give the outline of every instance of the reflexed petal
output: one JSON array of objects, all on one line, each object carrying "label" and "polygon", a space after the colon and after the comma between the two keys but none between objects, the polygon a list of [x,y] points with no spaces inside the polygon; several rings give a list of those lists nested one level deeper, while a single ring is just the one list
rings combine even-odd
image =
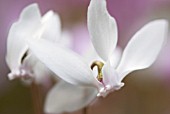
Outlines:
[{"label": "reflexed petal", "polygon": [[99,55],[103,60],[107,61],[108,57],[109,57],[116,46],[117,42],[117,25],[115,19],[112,17],[110,15],[107,10],[106,5],[106,0],[91,0],[91,2],[88,9],[88,27],[92,40],[93,46],[94,44],[95,49]]},{"label": "reflexed petal", "polygon": [[113,52],[109,60],[110,60],[110,63],[113,68],[117,68],[118,65],[121,59],[122,51],[118,46]]},{"label": "reflexed petal", "polygon": [[27,21],[30,25],[33,21],[33,23],[40,20],[41,19],[41,15],[37,4],[35,3],[32,4],[23,9],[23,11],[21,13],[20,18],[21,20],[19,21],[25,21],[26,22]]},{"label": "reflexed petal", "polygon": [[90,42],[88,48],[86,48],[87,50],[86,49],[82,55],[89,64],[90,67],[92,63],[97,60],[104,62],[98,55],[95,50],[92,44]]},{"label": "reflexed petal", "polygon": [[21,63],[21,59],[28,48],[28,47],[25,43],[25,39],[29,39],[34,37],[32,36],[31,36],[37,29],[40,25],[40,13],[37,4],[32,4],[24,9],[21,14],[20,17],[19,21],[13,24],[10,29],[7,42],[7,55],[6,57],[7,63],[11,70],[14,69],[18,69],[18,68]]},{"label": "reflexed petal", "polygon": [[34,73],[36,83],[40,83],[45,82],[46,78],[47,79],[52,75],[51,72],[42,62],[38,61],[36,65],[34,66],[33,71],[33,75]]},{"label": "reflexed petal", "polygon": [[36,83],[40,83],[44,82],[45,79],[49,78],[50,75],[52,75],[50,70],[40,61],[32,54],[30,52],[29,56],[27,56],[23,62],[22,67],[25,68],[23,69],[28,71],[24,71],[31,76],[33,76],[34,80],[35,78]]},{"label": "reflexed petal", "polygon": [[73,39],[71,35],[68,31],[63,31],[61,35],[61,37],[59,41],[58,40],[57,44],[60,44],[64,47],[71,48],[73,44]]},{"label": "reflexed petal", "polygon": [[124,84],[125,83],[121,83],[119,80],[119,76],[117,72],[118,71],[116,71],[114,66],[111,66],[110,62],[108,62],[104,65],[103,70],[103,81],[106,87],[110,87],[109,86],[112,88],[113,86],[113,89],[117,90],[121,88]]},{"label": "reflexed petal", "polygon": [[59,84],[55,85],[48,94],[46,99],[45,108],[45,112],[48,113],[53,114],[55,113],[70,112],[80,109],[86,106],[92,102],[95,98],[97,94],[97,92],[96,88],[78,87],[62,81],[63,82],[59,82]]},{"label": "reflexed petal", "polygon": [[42,28],[44,30],[40,32],[43,32],[41,36],[41,38],[42,38],[53,41],[58,41],[60,39],[61,31],[61,26],[60,19],[58,15],[59,14],[57,14],[52,11],[48,11],[42,18],[41,22],[42,24]]},{"label": "reflexed petal", "polygon": [[57,75],[64,80],[72,84],[89,85],[98,86],[98,81],[92,76],[92,72],[90,68],[79,55],[75,53],[68,49],[59,47],[59,43],[57,47],[55,44],[42,39],[41,39],[37,41],[39,42],[29,42],[29,45],[34,54],[51,70]]},{"label": "reflexed petal", "polygon": [[157,21],[153,21],[144,26],[140,31],[136,33],[128,44],[123,53],[122,58],[117,70],[120,76],[120,81],[129,73],[135,70],[143,69],[148,67],[154,62],[160,51],[165,41],[165,40],[167,33],[168,24],[166,20],[155,20]]}]

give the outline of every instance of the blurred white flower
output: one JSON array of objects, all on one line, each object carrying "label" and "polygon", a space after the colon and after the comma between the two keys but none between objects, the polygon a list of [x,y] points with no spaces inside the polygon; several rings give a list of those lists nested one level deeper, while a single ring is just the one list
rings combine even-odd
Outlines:
[{"label": "blurred white flower", "polygon": [[34,77],[37,82],[40,82],[44,77],[49,75],[50,72],[49,72],[48,68],[43,65],[31,52],[26,42],[28,39],[32,41],[34,41],[41,38],[46,39],[52,42],[55,42],[59,40],[61,32],[61,28],[59,16],[52,11],[48,11],[43,17],[41,15],[37,4],[32,4],[23,9],[21,13],[19,20],[12,25],[9,32],[7,43],[7,51],[6,60],[9,67],[11,71],[12,72],[8,74],[9,79],[11,80],[15,78],[27,78]]},{"label": "blurred white flower", "polygon": [[[64,48],[65,47],[70,47],[72,44],[70,33],[65,31],[62,34],[61,31],[59,16],[52,11],[47,12],[42,18],[40,14],[37,4],[32,4],[25,8],[22,12],[19,21],[13,24],[10,30],[7,43],[7,54],[6,58],[8,65],[11,69],[11,73],[9,74],[8,75],[9,79],[20,78],[35,78],[36,83],[43,83],[42,79],[50,75],[51,75],[51,73],[45,65],[39,61],[29,49],[29,47],[26,42],[29,40],[30,41],[35,42],[40,40],[41,39],[45,39],[49,41],[49,42],[53,42],[55,45],[59,45]],[[93,94],[96,89],[88,87],[88,88],[84,87],[84,88],[77,87],[61,80],[57,78],[59,82],[50,90],[50,91],[47,95],[45,106],[45,111],[48,112],[56,112],[73,111],[83,107],[91,102],[91,100],[95,98],[96,94]],[[92,96],[90,97],[85,97],[87,96]]]}]

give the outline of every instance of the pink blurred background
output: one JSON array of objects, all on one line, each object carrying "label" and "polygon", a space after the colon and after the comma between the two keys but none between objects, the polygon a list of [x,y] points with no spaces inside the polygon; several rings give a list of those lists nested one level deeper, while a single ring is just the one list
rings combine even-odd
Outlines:
[{"label": "pink blurred background", "polygon": [[[89,37],[86,24],[87,8],[90,0],[27,0],[1,0],[0,3],[0,114],[33,114],[33,108],[31,98],[30,88],[22,84],[20,80],[9,81],[7,77],[9,70],[5,62],[6,46],[7,37],[9,29],[12,23],[18,19],[19,15],[23,8],[30,4],[35,2],[38,3],[42,13],[44,13],[51,9],[58,13],[61,17],[62,25],[62,29],[70,31],[74,39],[73,49],[80,53],[80,48],[85,48],[86,43],[88,43]],[[170,43],[168,38],[167,44],[161,53],[156,63],[150,68],[146,70],[140,71],[135,72],[131,74],[124,80],[126,84],[124,88],[119,91],[112,93],[108,97],[104,99],[100,98],[94,103],[87,107],[87,114],[170,114],[170,57]],[[118,45],[124,48],[129,40],[136,31],[149,21],[154,19],[161,18],[165,18],[170,20],[170,0],[107,0],[108,8],[110,14],[116,18],[118,24],[119,34],[119,38]],[[82,110],[75,112],[77,114],[82,114]]]}]

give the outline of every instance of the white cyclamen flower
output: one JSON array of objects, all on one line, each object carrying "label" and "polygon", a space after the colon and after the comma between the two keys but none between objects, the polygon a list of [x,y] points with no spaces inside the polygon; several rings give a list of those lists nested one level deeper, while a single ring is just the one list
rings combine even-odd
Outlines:
[{"label": "white cyclamen flower", "polygon": [[44,76],[49,75],[49,71],[31,52],[26,42],[28,40],[34,41],[41,38],[46,39],[52,42],[59,40],[61,31],[60,22],[59,16],[52,11],[48,11],[43,17],[41,15],[37,4],[32,4],[23,9],[23,10],[20,15],[20,16],[19,20],[12,25],[9,32],[7,43],[7,51],[6,60],[9,67],[11,71],[12,72],[8,74],[9,79],[13,79],[18,77],[22,77],[33,76],[38,82]]},{"label": "white cyclamen flower", "polygon": [[[122,56],[117,56],[120,58],[114,58],[115,47],[116,47],[118,34],[117,31],[117,25],[115,19],[109,15],[106,6],[106,0],[92,0],[88,9],[88,27],[93,45],[100,59],[91,63],[90,67],[88,63],[83,57],[68,49],[58,46],[54,45],[54,44],[42,39],[37,42],[29,42],[30,47],[33,52],[44,64],[48,66],[50,70],[51,70],[61,78],[67,82],[74,85],[80,85],[80,87],[90,87],[95,89],[91,94],[91,96],[95,94],[95,95],[100,96],[105,96],[112,91],[120,89],[124,84],[122,81],[127,75],[133,71],[147,68],[153,64],[157,57],[164,43],[167,33],[168,24],[166,20],[158,20],[152,21],[139,30],[132,38],[127,45],[122,53]],[[95,74],[94,76],[92,69],[97,66],[98,73],[97,78]],[[65,96],[69,97],[69,92]]]},{"label": "white cyclamen flower", "polygon": [[[34,55],[29,49],[29,47],[26,42],[28,40],[34,42],[38,41],[41,38],[55,43],[55,45],[59,45],[63,47],[68,47],[71,45],[71,41],[70,34],[67,32],[62,32],[61,34],[61,25],[60,21],[59,16],[52,11],[47,12],[42,18],[41,16],[37,4],[32,4],[25,8],[21,13],[19,21],[13,24],[10,30],[7,43],[7,53],[6,60],[11,72],[12,73],[8,74],[9,79],[20,78],[27,78],[27,76],[35,78],[36,83],[42,83],[44,77],[51,75],[51,73],[44,64],[41,63]],[[46,105],[45,104],[46,110],[46,112],[54,112],[58,112],[69,111],[73,111],[83,107],[84,106],[90,103],[92,99],[94,99],[95,95],[93,89],[89,88],[83,88],[77,87],[61,80],[59,80],[59,83],[54,86],[50,91],[47,96]],[[67,100],[67,102],[63,101],[63,99]],[[69,97],[67,96],[68,94],[69,91]],[[73,106],[72,105],[72,104],[77,104]],[[85,97],[87,96],[92,96],[90,97]]]}]

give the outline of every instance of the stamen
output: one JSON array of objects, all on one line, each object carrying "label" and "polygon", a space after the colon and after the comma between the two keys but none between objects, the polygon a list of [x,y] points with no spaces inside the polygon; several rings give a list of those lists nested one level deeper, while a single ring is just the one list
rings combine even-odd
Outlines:
[{"label": "stamen", "polygon": [[98,72],[97,79],[101,82],[102,82],[103,76],[102,72],[102,68],[104,64],[103,62],[99,61],[94,61],[91,66],[92,71],[94,67],[97,66],[98,70]]}]

